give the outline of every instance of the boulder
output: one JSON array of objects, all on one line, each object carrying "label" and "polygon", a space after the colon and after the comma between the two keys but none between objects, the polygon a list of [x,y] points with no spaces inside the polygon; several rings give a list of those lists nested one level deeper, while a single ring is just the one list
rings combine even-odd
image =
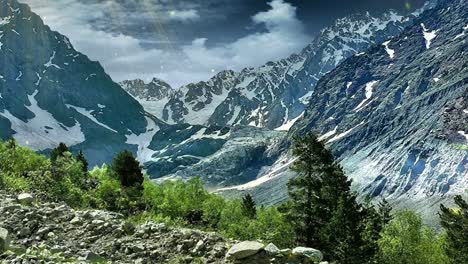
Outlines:
[{"label": "boulder", "polygon": [[323,258],[323,254],[318,250],[312,248],[302,247],[297,247],[292,250],[292,254],[296,256],[305,258],[314,262],[320,262]]},{"label": "boulder", "polygon": [[264,249],[268,255],[273,256],[278,254],[279,252],[280,254],[280,249],[275,245],[272,243],[271,243],[267,245]]},{"label": "boulder", "polygon": [[84,259],[85,261],[90,262],[100,262],[104,260],[104,258],[103,258],[99,255],[93,252],[89,251],[88,250],[85,254]]},{"label": "boulder", "polygon": [[10,236],[8,230],[5,229],[0,227],[0,253],[6,251],[8,249],[10,241]]},{"label": "boulder", "polygon": [[192,251],[192,253],[199,253],[205,246],[204,242],[202,241],[204,240],[199,240]]},{"label": "boulder", "polygon": [[17,196],[17,201],[22,204],[25,205],[31,205],[33,203],[34,199],[32,195],[28,193],[22,193]]},{"label": "boulder", "polygon": [[227,257],[235,260],[240,259],[246,258],[250,256],[254,255],[263,249],[264,249],[265,245],[259,242],[253,241],[245,241],[236,244],[232,247],[231,247],[227,253]]}]

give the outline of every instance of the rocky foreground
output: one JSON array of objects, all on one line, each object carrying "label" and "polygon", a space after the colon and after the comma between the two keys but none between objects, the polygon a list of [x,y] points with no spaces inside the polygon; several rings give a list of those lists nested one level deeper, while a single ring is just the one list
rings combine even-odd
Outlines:
[{"label": "rocky foreground", "polygon": [[319,263],[323,257],[320,251],[309,248],[279,249],[273,244],[265,245],[261,242],[249,241],[241,242],[223,239],[219,234],[190,229],[169,227],[162,223],[155,223],[151,221],[141,224],[133,224],[129,222],[120,214],[97,210],[75,210],[63,203],[44,202],[36,200],[31,194],[22,194],[14,196],[0,192],[0,263],[260,263]]}]

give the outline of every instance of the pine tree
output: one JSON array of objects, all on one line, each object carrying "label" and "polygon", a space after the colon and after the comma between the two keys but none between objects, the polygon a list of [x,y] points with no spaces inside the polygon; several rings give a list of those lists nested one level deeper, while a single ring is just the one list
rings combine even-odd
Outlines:
[{"label": "pine tree", "polygon": [[385,227],[392,219],[393,218],[391,213],[393,209],[392,207],[384,197],[379,203],[378,206],[378,212],[380,216],[382,223],[382,227]]},{"label": "pine tree", "polygon": [[69,151],[69,150],[65,143],[60,143],[57,147],[52,150],[50,156],[51,161],[54,162],[59,158],[57,157],[64,157],[64,154]]},{"label": "pine tree", "polygon": [[142,183],[143,183],[144,179],[140,163],[136,160],[131,152],[126,150],[119,153],[114,159],[112,163],[112,167],[111,168],[116,178],[118,178],[124,187],[141,187]]},{"label": "pine tree", "polygon": [[289,218],[294,222],[293,227],[295,225],[298,242],[303,245],[317,248],[321,248],[320,232],[330,220],[332,216],[332,212],[337,208],[340,195],[344,192],[349,191],[349,183],[345,182],[342,186],[338,187],[336,179],[343,179],[341,169],[335,163],[332,155],[318,139],[315,135],[310,133],[302,137],[295,137],[292,151],[296,159],[291,167],[291,169],[299,174],[288,182],[288,191],[291,201],[291,207],[289,213]]},{"label": "pine tree", "polygon": [[344,173],[342,167],[335,161],[331,152],[313,134],[309,133],[302,137],[295,137],[292,151],[296,159],[291,167],[298,175],[288,183],[288,190],[290,201],[287,212],[287,217],[295,228],[298,244],[320,249],[327,258],[338,263],[362,263],[362,259],[373,257],[365,255],[368,250],[363,247],[365,241],[363,237],[366,224],[367,211],[357,203],[355,194],[350,191],[351,182]]},{"label": "pine tree", "polygon": [[88,171],[88,168],[89,164],[84,155],[82,151],[80,150],[77,155],[76,158],[76,160],[82,163],[83,171],[85,173],[89,172]]},{"label": "pine tree", "polygon": [[447,234],[447,243],[446,252],[450,259],[451,259],[451,263],[468,263],[468,203],[462,199],[461,195],[457,195],[454,199],[455,203],[459,208],[448,208],[441,203],[441,211],[439,214],[441,221],[441,225],[445,230]]},{"label": "pine tree", "polygon": [[250,194],[246,194],[242,199],[242,208],[243,214],[251,219],[255,219],[256,217],[256,204],[253,198]]}]

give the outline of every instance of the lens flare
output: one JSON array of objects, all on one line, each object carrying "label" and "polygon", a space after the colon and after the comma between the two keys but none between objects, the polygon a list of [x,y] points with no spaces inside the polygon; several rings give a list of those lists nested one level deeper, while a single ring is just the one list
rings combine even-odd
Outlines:
[{"label": "lens flare", "polygon": [[410,2],[406,2],[405,5],[406,10],[409,11],[411,10],[411,3]]}]

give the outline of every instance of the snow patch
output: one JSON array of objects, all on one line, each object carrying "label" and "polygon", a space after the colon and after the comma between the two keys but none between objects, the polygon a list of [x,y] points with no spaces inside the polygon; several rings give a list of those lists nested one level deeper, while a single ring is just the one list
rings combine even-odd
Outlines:
[{"label": "snow patch", "polygon": [[468,134],[463,131],[458,131],[457,133],[464,137],[466,142],[467,140],[468,142]]},{"label": "snow patch", "polygon": [[220,192],[230,190],[244,190],[251,189],[257,186],[259,186],[281,175],[281,172],[288,169],[290,165],[294,163],[297,159],[298,158],[295,158],[290,160],[284,159],[283,159],[279,161],[273,165],[268,173],[261,177],[247,183],[240,185],[218,189],[216,192]]},{"label": "snow patch", "polygon": [[43,65],[47,68],[52,67],[58,68],[56,69],[60,69],[62,68],[57,65],[53,63],[54,58],[55,60],[56,51],[53,51],[53,53],[49,59],[49,61]]},{"label": "snow patch", "polygon": [[58,121],[47,111],[39,107],[35,97],[38,93],[37,89],[32,95],[28,95],[31,106],[25,106],[29,111],[33,112],[35,116],[31,119],[25,122],[11,114],[8,110],[4,110],[4,112],[0,112],[1,115],[8,119],[11,123],[11,129],[17,132],[12,136],[22,145],[26,145],[32,149],[37,151],[54,148],[60,141],[70,146],[78,144],[84,141],[85,137],[81,129],[80,123],[75,120],[76,124],[72,127],[67,127]]},{"label": "snow patch", "polygon": [[365,103],[372,97],[373,93],[373,88],[378,81],[371,81],[366,84],[365,90],[365,94],[366,98],[352,111],[357,112],[359,111],[366,106]]},{"label": "snow patch", "polygon": [[336,134],[338,127],[337,125],[334,129],[324,134],[318,138],[319,141],[323,141],[323,140],[327,139]]},{"label": "snow patch", "polygon": [[19,75],[17,76],[15,80],[18,81],[20,81],[22,76],[23,76],[23,75],[22,71],[19,71]]},{"label": "snow patch", "polygon": [[233,114],[231,118],[227,123],[227,125],[231,126],[234,125],[234,121],[236,120],[239,115],[242,108],[241,107],[236,105],[234,108]]},{"label": "snow patch", "polygon": [[326,142],[328,143],[332,143],[341,139],[349,135],[352,131],[360,126],[361,126],[365,123],[363,122],[361,122],[361,123],[354,127],[342,133],[337,135],[331,139]]},{"label": "snow patch", "polygon": [[37,75],[38,79],[35,84],[36,86],[40,86],[39,85],[42,79],[42,76],[38,75],[40,74],[36,72],[36,77]]},{"label": "snow patch", "polygon": [[273,130],[280,131],[289,131],[290,128],[302,117],[303,117],[304,113],[303,111],[300,115],[293,119],[288,121],[281,126]]},{"label": "snow patch", "polygon": [[96,76],[96,74],[94,73],[89,75],[84,79],[87,81],[91,78]]},{"label": "snow patch", "polygon": [[156,151],[149,149],[149,147],[153,138],[159,130],[159,128],[155,122],[150,118],[146,117],[147,123],[146,132],[138,135],[134,134],[126,135],[126,143],[132,145],[138,145],[137,155],[137,159],[142,163],[150,161],[152,157],[156,152]]},{"label": "snow patch", "polygon": [[113,132],[118,133],[117,131],[102,123],[97,120],[95,116],[94,118],[93,112],[95,111],[91,110],[87,110],[84,108],[75,106],[68,104],[65,105],[68,106],[66,107],[75,109],[77,112],[91,120],[95,123],[102,127],[103,127]]},{"label": "snow patch", "polygon": [[382,45],[384,46],[386,51],[391,59],[393,59],[395,56],[395,52],[394,50],[389,48],[389,43],[390,45],[391,40],[389,40],[385,42]]},{"label": "snow patch", "polygon": [[429,49],[432,41],[437,35],[436,36],[437,31],[436,30],[432,31],[428,31],[423,23],[421,23],[421,26],[423,30],[423,35],[426,42],[426,49]]}]

